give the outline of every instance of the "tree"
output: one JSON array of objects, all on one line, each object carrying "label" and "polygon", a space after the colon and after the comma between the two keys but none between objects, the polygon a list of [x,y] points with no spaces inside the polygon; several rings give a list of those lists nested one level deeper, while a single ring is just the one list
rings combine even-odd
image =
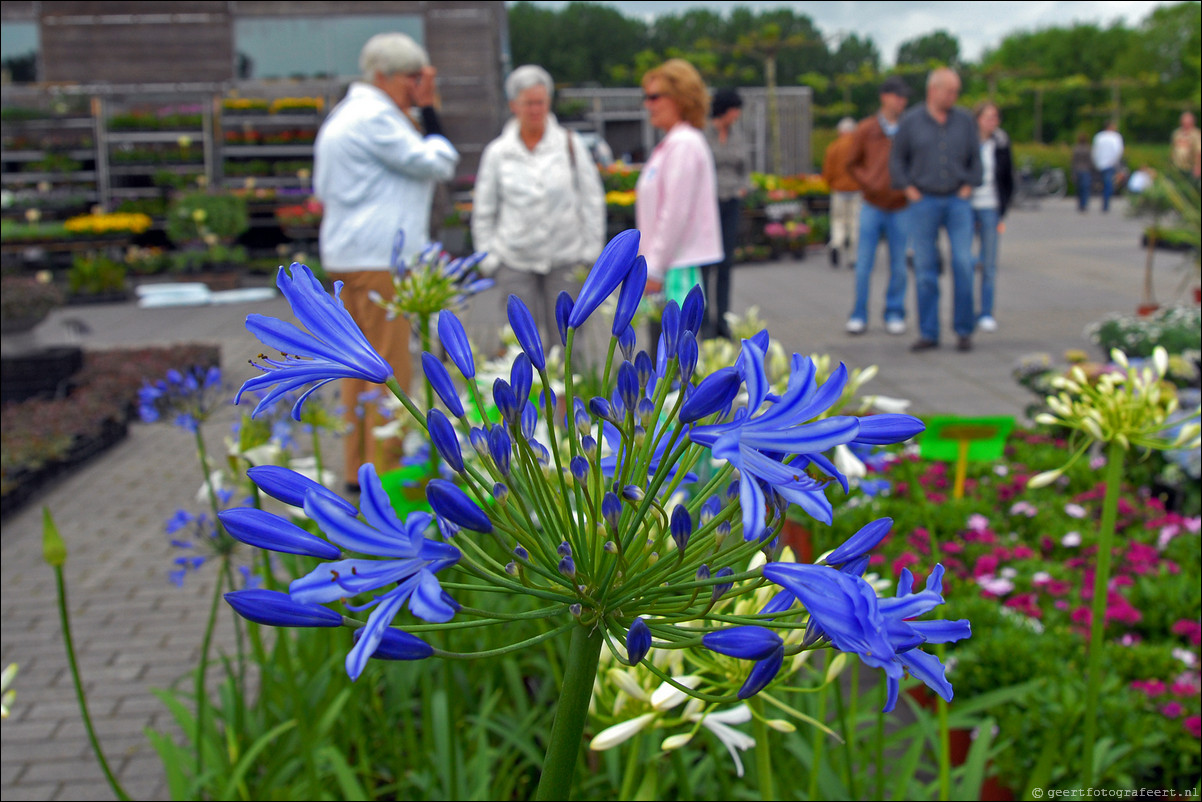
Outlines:
[{"label": "tree", "polygon": [[626,17],[614,8],[593,3],[572,2],[558,12],[523,1],[511,6],[508,16],[512,57],[515,65],[534,63],[545,67],[556,82],[573,84],[608,83],[614,66],[633,63],[636,54],[647,47],[647,25],[640,20]]},{"label": "tree", "polygon": [[928,66],[934,63],[955,68],[960,65],[959,54],[959,41],[945,30],[939,30],[904,42],[899,46],[896,59],[898,65]]},{"label": "tree", "polygon": [[875,73],[879,70],[880,60],[880,55],[876,45],[870,37],[861,38],[857,35],[853,34],[840,39],[837,49],[831,54],[830,62],[832,71],[837,75],[858,73],[865,68],[870,72]]}]

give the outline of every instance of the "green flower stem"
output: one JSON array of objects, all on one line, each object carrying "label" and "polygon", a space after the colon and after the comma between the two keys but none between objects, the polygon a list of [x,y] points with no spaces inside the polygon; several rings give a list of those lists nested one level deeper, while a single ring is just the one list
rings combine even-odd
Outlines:
[{"label": "green flower stem", "polygon": [[418,426],[419,426],[424,433],[427,429],[425,417],[416,406],[408,395],[400,386],[395,376],[390,376],[385,385],[403,405]]},{"label": "green flower stem", "polygon": [[626,750],[626,764],[619,792],[619,799],[635,800],[635,793],[637,789],[637,779],[641,773],[638,769],[647,769],[646,765],[642,755],[644,738],[643,733],[639,732],[632,737]]},{"label": "green flower stem", "polygon": [[[939,780],[939,800],[947,800],[951,799],[951,779],[950,734],[948,711],[948,704],[941,696],[936,699],[940,743]],[[941,663],[944,659],[942,645],[935,651]]]},{"label": "green flower stem", "polygon": [[[442,650],[434,646],[434,655],[447,659],[468,659],[472,660],[484,658],[497,657],[517,652],[529,647],[556,637],[572,629],[579,630],[585,628],[576,621],[572,620],[552,630],[519,642],[495,649],[473,652],[454,652]],[[585,701],[585,713],[587,713],[588,697]],[[596,660],[594,659],[593,674],[596,669]],[[590,677],[590,694],[592,680]],[[580,726],[583,732],[583,721]],[[561,799],[567,797],[551,797]]]},{"label": "green flower stem", "polygon": [[842,739],[845,759],[846,781],[850,799],[859,799],[856,783],[852,745],[854,734],[852,729],[854,725],[849,722],[849,715],[844,705],[843,690],[839,678],[835,678],[833,683],[836,705],[836,713],[839,719],[842,731]]},{"label": "green flower stem", "polygon": [[1091,787],[1094,779],[1093,753],[1097,735],[1097,712],[1101,681],[1103,642],[1107,596],[1118,500],[1126,452],[1119,442],[1111,442],[1108,449],[1105,482],[1106,488],[1099,531],[1096,566],[1094,580],[1089,649],[1082,762],[1084,787]]},{"label": "green flower stem", "polygon": [[576,625],[572,630],[563,680],[539,785],[535,798],[539,800],[568,800],[580,750],[603,640],[599,628]]},{"label": "green flower stem", "polygon": [[[811,751],[813,756],[808,779],[808,790],[807,799],[818,799],[818,781],[825,743],[824,734],[820,727],[814,727],[811,736]],[[826,706],[829,689],[829,684],[823,683],[817,698],[817,709],[815,719],[821,724],[822,728],[826,728]],[[824,663],[824,670],[829,669],[833,654],[828,651]]]},{"label": "green flower stem", "polygon": [[[418,316],[420,346],[422,350],[427,352],[431,350],[430,317],[427,313]],[[434,408],[434,393],[432,385],[423,372],[423,383],[426,407],[427,411]],[[432,442],[429,442],[430,461],[429,466],[429,475],[433,477],[438,475],[438,453]]]},{"label": "green flower stem", "polygon": [[766,722],[763,700],[757,696],[750,699],[746,702],[753,712],[753,733],[756,743],[755,748],[756,758],[758,797],[765,802],[772,802],[777,799],[774,783],[771,754],[771,731]]},{"label": "green flower stem", "polygon": [[90,743],[108,783],[117,798],[124,801],[131,799],[114,775],[104,754],[94,729],[87,703],[86,696],[79,670],[71,632],[67,600],[67,591],[62,565],[53,565],[56,580],[57,598],[64,643],[81,714]]},{"label": "green flower stem", "polygon": [[219,572],[215,579],[215,586],[201,647],[201,658],[195,672],[194,682],[196,697],[196,728],[195,736],[196,758],[196,772],[195,777],[198,782],[203,774],[204,762],[202,744],[208,698],[206,684],[209,656],[219,603],[222,597],[222,587],[224,576]]}]

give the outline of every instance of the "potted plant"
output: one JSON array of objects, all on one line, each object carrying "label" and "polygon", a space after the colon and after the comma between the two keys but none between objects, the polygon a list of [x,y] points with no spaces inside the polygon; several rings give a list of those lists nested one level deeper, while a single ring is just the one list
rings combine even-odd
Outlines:
[{"label": "potted plant", "polygon": [[28,332],[45,319],[51,310],[63,303],[63,295],[51,281],[48,274],[39,274],[37,278],[31,277],[5,276],[2,280],[2,291],[0,299],[0,329],[5,335],[18,334]]}]

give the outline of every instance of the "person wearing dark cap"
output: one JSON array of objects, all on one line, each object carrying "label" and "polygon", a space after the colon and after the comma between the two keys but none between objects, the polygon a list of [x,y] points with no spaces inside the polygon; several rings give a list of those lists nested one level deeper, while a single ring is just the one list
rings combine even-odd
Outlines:
[{"label": "person wearing dark cap", "polygon": [[735,125],[742,113],[743,100],[735,89],[725,88],[716,91],[711,102],[711,119],[705,130],[706,139],[713,153],[717,175],[717,188],[724,257],[720,263],[703,266],[703,287],[708,303],[706,330],[708,336],[730,337],[730,329],[724,317],[729,308],[730,282],[743,202],[750,186],[750,159],[746,140],[740,127]]},{"label": "person wearing dark cap", "polygon": [[907,284],[905,257],[907,238],[906,210],[907,202],[904,192],[892,188],[889,165],[892,142],[911,90],[900,77],[892,76],[880,86],[880,108],[878,113],[861,121],[853,133],[847,164],[848,171],[859,185],[863,194],[855,268],[856,274],[855,302],[845,330],[857,336],[865,331],[868,323],[868,298],[878,245],[882,236],[886,239],[889,257],[889,274],[883,316],[886,332],[895,335],[905,334],[905,299]]}]

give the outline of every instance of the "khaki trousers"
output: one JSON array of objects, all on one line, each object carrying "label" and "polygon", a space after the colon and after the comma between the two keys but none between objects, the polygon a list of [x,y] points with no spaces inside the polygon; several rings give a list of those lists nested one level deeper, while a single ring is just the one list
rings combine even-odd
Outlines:
[{"label": "khaki trousers", "polygon": [[[369,342],[390,365],[401,388],[409,392],[412,373],[412,360],[409,346],[410,328],[406,319],[388,320],[386,310],[369,299],[369,292],[374,290],[385,298],[393,297],[392,271],[387,270],[329,271],[330,278],[344,283],[340,296],[347,310],[363,331]],[[371,461],[381,473],[397,467],[401,454],[400,441],[379,442],[372,436],[372,429],[385,423],[375,403],[359,403],[360,395],[374,390],[390,393],[386,388],[358,379],[343,379],[341,383],[341,398],[349,428],[344,441],[345,462],[344,477],[347,484],[358,485],[358,471],[361,465]]]}]

